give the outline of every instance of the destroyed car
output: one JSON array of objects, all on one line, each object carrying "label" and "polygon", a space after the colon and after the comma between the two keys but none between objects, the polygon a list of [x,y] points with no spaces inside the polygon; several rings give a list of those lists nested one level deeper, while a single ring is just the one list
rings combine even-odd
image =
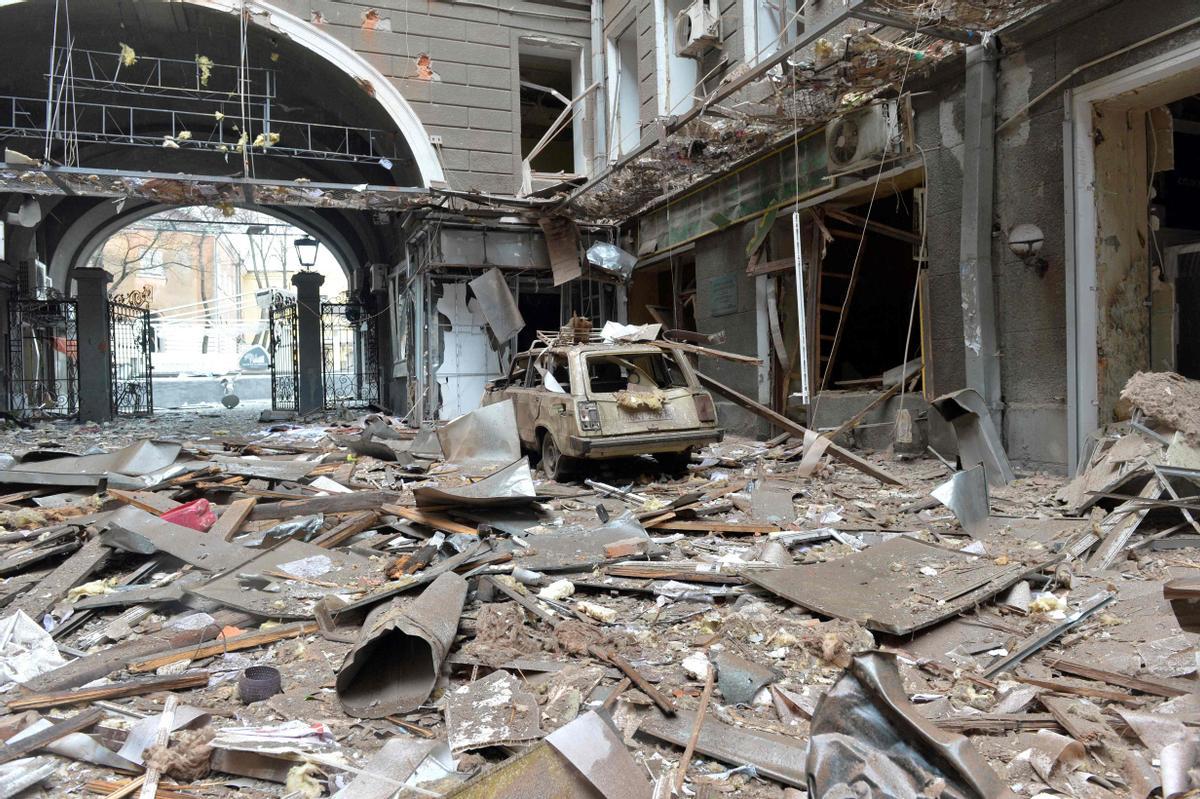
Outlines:
[{"label": "destroyed car", "polygon": [[543,344],[514,357],[508,375],[487,385],[482,403],[486,405],[510,399],[514,402],[521,445],[540,458],[544,471],[555,479],[566,475],[582,461],[651,454],[670,470],[684,467],[695,449],[722,440],[712,396],[701,387],[686,357],[650,344],[613,345],[598,343],[564,345]]}]

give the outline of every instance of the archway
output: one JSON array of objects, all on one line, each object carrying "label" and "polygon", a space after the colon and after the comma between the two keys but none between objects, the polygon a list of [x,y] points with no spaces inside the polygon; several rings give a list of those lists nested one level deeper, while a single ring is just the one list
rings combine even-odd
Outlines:
[{"label": "archway", "polygon": [[342,259],[328,246],[312,247],[313,262],[302,261],[295,243],[315,234],[295,226],[281,214],[246,208],[223,211],[202,207],[164,209],[152,206],[133,209],[100,230],[111,234],[92,240],[93,248],[78,265],[102,269],[109,274],[111,356],[117,399],[151,397],[157,409],[211,406],[234,394],[242,405],[265,410],[272,396],[271,313],[281,303],[295,303],[292,277],[304,270],[322,275],[325,302],[346,296],[351,273]]}]

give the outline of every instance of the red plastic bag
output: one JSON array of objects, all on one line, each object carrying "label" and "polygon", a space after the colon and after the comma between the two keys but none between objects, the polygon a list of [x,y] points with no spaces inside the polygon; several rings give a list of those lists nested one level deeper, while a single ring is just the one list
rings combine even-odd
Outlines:
[{"label": "red plastic bag", "polygon": [[198,499],[164,513],[159,517],[165,520],[201,532],[206,532],[217,521],[217,517],[208,500],[204,499]]}]

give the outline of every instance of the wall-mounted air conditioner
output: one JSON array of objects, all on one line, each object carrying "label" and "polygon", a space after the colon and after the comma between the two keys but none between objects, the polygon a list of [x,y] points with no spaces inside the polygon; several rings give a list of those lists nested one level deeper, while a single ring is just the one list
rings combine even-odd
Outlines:
[{"label": "wall-mounted air conditioner", "polygon": [[826,148],[830,172],[850,172],[872,165],[902,152],[904,148],[904,137],[900,117],[901,104],[895,99],[879,101],[849,112],[829,122],[826,127]]},{"label": "wall-mounted air conditioner", "polygon": [[706,51],[720,43],[720,19],[719,0],[694,0],[687,7],[678,13],[675,19],[675,39],[676,55],[684,57],[701,58]]}]

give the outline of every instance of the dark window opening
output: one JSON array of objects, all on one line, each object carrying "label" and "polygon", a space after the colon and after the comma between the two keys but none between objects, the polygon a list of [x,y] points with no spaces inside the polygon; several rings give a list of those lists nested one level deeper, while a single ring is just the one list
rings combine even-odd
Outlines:
[{"label": "dark window opening", "polygon": [[647,391],[683,387],[687,385],[686,379],[677,362],[663,353],[639,353],[633,354],[592,355],[587,358],[587,369],[591,393],[613,393],[621,391]]},{"label": "dark window opening", "polygon": [[[521,146],[523,158],[527,158],[553,127],[573,97],[572,61],[522,52],[519,57]],[[576,174],[576,152],[573,120],[565,120],[531,161],[531,169],[536,172]]]}]

